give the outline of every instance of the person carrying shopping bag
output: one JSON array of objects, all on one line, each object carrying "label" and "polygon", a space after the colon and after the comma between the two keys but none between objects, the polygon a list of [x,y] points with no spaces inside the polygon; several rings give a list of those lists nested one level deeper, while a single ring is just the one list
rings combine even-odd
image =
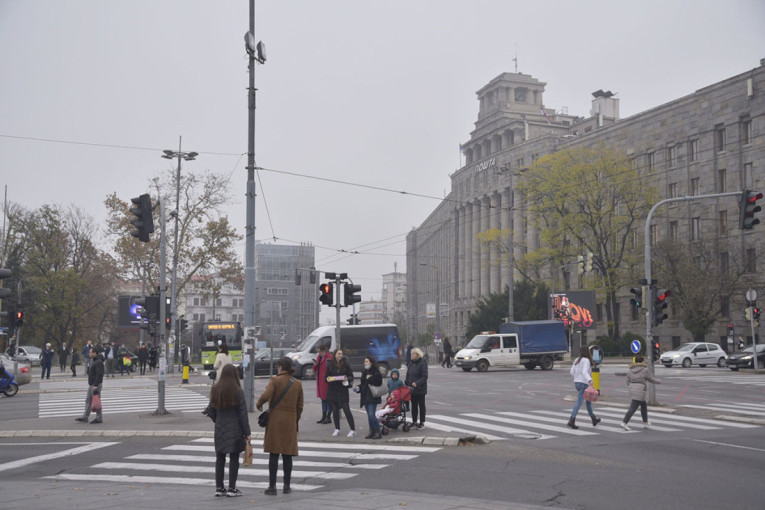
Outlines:
[{"label": "person carrying shopping bag", "polygon": [[[574,362],[569,372],[573,376],[575,387],[577,391],[577,399],[568,422],[567,426],[573,429],[580,428],[574,423],[578,412],[584,399],[584,392],[592,383],[591,368],[592,364],[592,360],[589,348],[584,344],[580,349],[579,357]],[[591,402],[587,399],[586,404],[586,408],[594,427],[602,420],[596,416],[593,411]]]}]

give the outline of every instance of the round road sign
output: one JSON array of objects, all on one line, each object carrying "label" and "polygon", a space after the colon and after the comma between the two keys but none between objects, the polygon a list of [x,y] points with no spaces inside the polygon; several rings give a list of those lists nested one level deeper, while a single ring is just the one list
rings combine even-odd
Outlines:
[{"label": "round road sign", "polygon": [[642,347],[641,342],[638,340],[633,340],[630,345],[631,351],[635,354],[637,354],[641,351]]}]

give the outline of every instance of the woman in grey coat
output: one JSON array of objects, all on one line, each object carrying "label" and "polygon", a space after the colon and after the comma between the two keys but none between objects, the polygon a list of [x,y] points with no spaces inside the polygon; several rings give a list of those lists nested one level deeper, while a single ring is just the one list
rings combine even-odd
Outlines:
[{"label": "woman in grey coat", "polygon": [[[209,416],[215,424],[214,441],[216,456],[216,467],[215,471],[216,485],[215,497],[225,496],[234,497],[243,495],[241,491],[236,488],[239,466],[239,454],[244,451],[246,442],[250,441],[251,432],[249,424],[247,407],[244,393],[240,385],[237,369],[233,364],[223,365],[218,382],[212,386],[208,411]],[[226,455],[230,456],[229,469],[229,486],[227,490],[223,484]]]},{"label": "woman in grey coat", "polygon": [[656,384],[661,384],[660,380],[653,378],[650,374],[642,356],[637,356],[634,362],[630,367],[627,377],[627,381],[631,403],[622,423],[620,424],[623,429],[627,431],[632,430],[627,424],[639,406],[643,423],[643,427],[647,429],[650,425],[647,415],[647,406],[645,400],[647,388],[646,381]]}]

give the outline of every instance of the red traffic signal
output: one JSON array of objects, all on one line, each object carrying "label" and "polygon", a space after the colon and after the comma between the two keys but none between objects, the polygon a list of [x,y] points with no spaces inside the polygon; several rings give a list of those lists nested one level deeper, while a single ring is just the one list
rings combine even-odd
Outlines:
[{"label": "red traffic signal", "polygon": [[333,306],[334,299],[333,298],[333,283],[324,283],[319,285],[320,295],[319,299],[322,304],[329,306]]},{"label": "red traffic signal", "polygon": [[760,223],[759,219],[754,217],[756,213],[762,210],[761,206],[757,205],[757,201],[763,198],[763,193],[747,190],[746,189],[742,191],[739,207],[740,209],[739,224],[739,228],[743,230],[749,230],[753,228],[753,226]]},{"label": "red traffic signal", "polygon": [[23,311],[17,310],[14,315],[14,319],[15,327],[17,328],[23,325],[24,313]]}]

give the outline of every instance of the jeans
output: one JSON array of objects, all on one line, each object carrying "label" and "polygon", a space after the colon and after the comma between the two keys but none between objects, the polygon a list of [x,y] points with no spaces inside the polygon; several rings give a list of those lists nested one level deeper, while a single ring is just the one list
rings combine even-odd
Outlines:
[{"label": "jeans", "polygon": [[426,395],[416,395],[412,394],[411,397],[412,419],[412,423],[416,424],[425,422],[425,412],[426,414],[425,399]]},{"label": "jeans", "polygon": [[[229,464],[229,488],[235,488],[239,469],[239,453],[228,454],[230,459]],[[216,453],[216,464],[215,468],[216,486],[217,488],[224,487],[223,483],[225,463],[227,454],[223,453]]]},{"label": "jeans", "polygon": [[[575,387],[578,393],[577,395],[577,399],[571,414],[571,419],[575,419],[579,410],[584,399],[583,396],[585,391],[589,385],[585,383],[580,383],[575,383]],[[590,417],[595,417],[594,413],[592,409],[592,405],[590,401],[585,401],[587,411]]]},{"label": "jeans", "polygon": [[321,405],[322,413],[328,413],[328,415],[331,411],[331,407],[329,403],[326,399],[322,400],[321,401]]},{"label": "jeans", "polygon": [[639,406],[641,411],[641,416],[644,423],[648,423],[647,412],[647,406],[646,401],[632,400],[629,408],[625,416],[623,421],[625,424],[629,422],[633,414],[634,414]]},{"label": "jeans", "polygon": [[[85,409],[83,416],[86,420],[89,416],[91,412],[92,401],[93,393],[94,388],[97,388],[97,391],[100,398],[102,398],[102,392],[101,394],[102,387],[102,383],[96,387],[92,386],[89,386],[86,398]],[[103,408],[96,413],[96,418],[101,421],[102,415]],[[103,400],[102,405],[103,407]]]},{"label": "jeans", "polygon": [[51,365],[51,363],[43,363],[41,364],[42,368],[42,374],[41,379],[50,379]]},{"label": "jeans", "polygon": [[375,431],[380,431],[380,425],[375,415],[377,404],[375,403],[366,403],[364,406],[367,414],[369,427],[370,432]]}]

